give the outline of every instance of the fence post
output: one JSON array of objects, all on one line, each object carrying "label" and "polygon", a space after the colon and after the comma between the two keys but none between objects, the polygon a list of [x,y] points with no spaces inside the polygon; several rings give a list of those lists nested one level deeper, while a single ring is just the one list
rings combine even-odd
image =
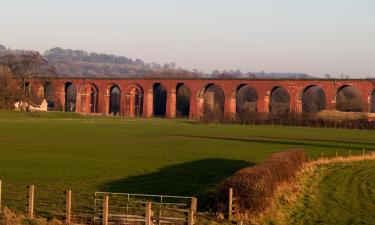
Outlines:
[{"label": "fence post", "polygon": [[363,149],[363,156],[365,156],[365,149]]},{"label": "fence post", "polygon": [[338,151],[336,149],[336,159],[338,156]]},{"label": "fence post", "polygon": [[109,197],[108,195],[104,195],[103,198],[103,225],[108,225],[108,219],[109,203]]},{"label": "fence post", "polygon": [[0,212],[2,208],[2,198],[1,200],[2,194],[2,182],[0,179]]},{"label": "fence post", "polygon": [[232,220],[232,215],[233,211],[232,213],[233,207],[233,188],[229,188],[228,199],[228,220]]},{"label": "fence post", "polygon": [[28,204],[29,202],[28,207],[28,217],[30,218],[34,218],[34,185],[30,185],[29,188],[29,195]]},{"label": "fence post", "polygon": [[194,225],[195,224],[194,221],[195,221],[194,218],[194,211],[191,209],[189,209],[188,216],[188,225]]},{"label": "fence post", "polygon": [[188,225],[194,225],[195,223],[195,217],[197,209],[197,198],[193,197],[191,200],[191,206],[189,210],[188,219]]},{"label": "fence post", "polygon": [[147,221],[145,221],[146,223],[144,224],[149,225],[153,225],[153,221],[152,216],[153,212],[152,211],[152,203],[150,202],[149,201],[146,205],[145,220]]},{"label": "fence post", "polygon": [[71,190],[67,190],[66,195],[66,223],[69,224],[70,224],[71,220]]},{"label": "fence post", "polygon": [[197,211],[197,198],[193,197],[191,200],[191,209],[195,211]]},{"label": "fence post", "polygon": [[349,150],[349,156],[351,156],[351,150]]}]

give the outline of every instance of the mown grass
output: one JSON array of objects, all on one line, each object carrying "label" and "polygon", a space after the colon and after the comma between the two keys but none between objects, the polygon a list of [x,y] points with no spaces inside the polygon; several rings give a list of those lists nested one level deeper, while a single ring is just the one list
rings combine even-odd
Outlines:
[{"label": "mown grass", "polygon": [[303,195],[297,203],[297,207],[290,212],[291,224],[374,224],[375,218],[375,161],[360,161],[358,162],[346,162],[324,165],[319,166],[312,177],[315,177],[307,182]]},{"label": "mown grass", "polygon": [[79,193],[92,193],[97,190],[106,191],[183,195],[197,196],[201,198],[219,182],[240,168],[255,164],[274,152],[300,147],[313,157],[318,157],[323,151],[325,155],[334,155],[336,150],[341,154],[347,154],[350,149],[352,154],[362,154],[362,149],[375,150],[375,131],[267,126],[251,126],[216,124],[203,124],[194,121],[159,119],[132,119],[101,117],[87,117],[72,113],[44,113],[0,112],[0,178],[3,182],[3,189],[21,190],[25,191],[26,185],[34,183],[38,190],[64,190],[70,188]]}]

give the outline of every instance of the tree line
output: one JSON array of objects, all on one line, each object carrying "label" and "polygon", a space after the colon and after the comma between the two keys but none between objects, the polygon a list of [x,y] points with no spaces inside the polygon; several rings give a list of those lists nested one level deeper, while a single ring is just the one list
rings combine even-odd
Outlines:
[{"label": "tree line", "polygon": [[[158,77],[165,78],[215,78],[222,79],[245,78],[257,78],[261,79],[280,78],[278,79],[286,78],[309,79],[314,77],[304,73],[267,73],[263,71],[259,72],[244,72],[238,69],[221,70],[215,70],[209,73],[195,69],[189,70],[179,67],[173,62],[161,64],[153,62],[149,64],[138,58],[134,59],[127,57],[93,52],[89,52],[81,50],[65,49],[57,47],[45,51],[42,55],[48,62],[52,66],[55,68],[57,76],[66,77],[74,77],[127,78],[137,77],[138,78]],[[4,45],[0,45],[0,55],[17,54],[23,54],[28,51],[7,49]]]}]

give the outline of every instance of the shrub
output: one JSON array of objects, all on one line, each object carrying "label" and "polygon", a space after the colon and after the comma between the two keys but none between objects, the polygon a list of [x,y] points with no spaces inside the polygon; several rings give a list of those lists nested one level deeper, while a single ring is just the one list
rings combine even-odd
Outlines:
[{"label": "shrub", "polygon": [[8,208],[4,208],[0,213],[0,225],[17,225],[21,224],[22,218],[15,214],[10,210]]},{"label": "shrub", "polygon": [[255,166],[246,168],[240,170],[234,175],[223,182],[219,189],[219,196],[216,208],[222,211],[226,210],[228,190],[229,188],[233,188],[234,195],[236,199],[236,213],[241,214],[257,214],[263,211],[271,205],[271,201],[278,186],[281,183],[287,182],[294,177],[297,171],[300,170],[304,162],[306,162],[306,157],[304,151],[300,150],[292,150],[278,153],[276,153],[270,156],[263,162]]},{"label": "shrub", "polygon": [[375,115],[366,113],[360,113],[331,111],[322,111],[316,114],[300,113],[276,114],[259,113],[237,114],[234,120],[225,121],[225,122],[245,124],[258,125],[271,125],[304,126],[312,127],[325,128],[334,128],[357,129],[375,129]]},{"label": "shrub", "polygon": [[53,219],[53,220],[48,221],[44,218],[32,219],[27,218],[26,216],[22,214],[18,214],[5,207],[0,212],[0,225],[63,225],[64,223]]}]

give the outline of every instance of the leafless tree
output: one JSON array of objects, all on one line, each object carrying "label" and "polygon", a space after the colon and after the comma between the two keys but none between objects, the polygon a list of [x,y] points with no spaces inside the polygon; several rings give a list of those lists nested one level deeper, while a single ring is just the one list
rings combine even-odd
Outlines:
[{"label": "leafless tree", "polygon": [[49,66],[47,60],[42,57],[38,52],[31,52],[25,52],[21,54],[11,54],[0,57],[0,64],[7,72],[1,74],[3,83],[11,83],[13,84],[6,88],[5,86],[1,87],[3,93],[7,92],[8,96],[12,99],[16,101],[24,102],[31,105],[39,105],[44,97],[38,95],[37,90],[33,90],[32,86],[28,84],[28,80],[37,77],[42,77],[48,75],[54,75],[55,73],[54,68]]}]

